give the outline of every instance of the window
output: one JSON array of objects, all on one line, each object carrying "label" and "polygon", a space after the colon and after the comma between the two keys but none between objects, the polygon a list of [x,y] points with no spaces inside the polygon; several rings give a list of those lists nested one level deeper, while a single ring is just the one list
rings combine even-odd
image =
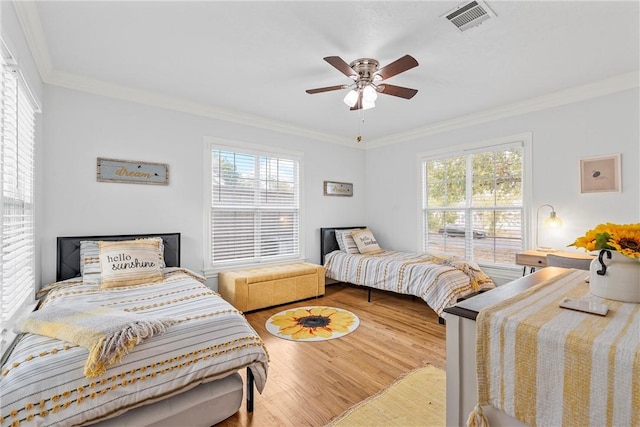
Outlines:
[{"label": "window", "polygon": [[300,258],[300,223],[299,192],[300,160],[295,156],[279,153],[210,144],[210,205],[209,231],[210,241],[208,258],[211,266],[215,268],[223,265],[242,264],[246,265]]},{"label": "window", "polygon": [[1,121],[0,134],[0,175],[2,191],[0,201],[0,289],[0,318],[2,329],[2,352],[6,348],[11,330],[11,325],[23,307],[34,301],[35,285],[34,193],[34,177],[35,111],[33,100],[17,67],[8,63],[6,48],[3,44],[2,71],[0,82],[1,99],[0,104]]},{"label": "window", "polygon": [[523,249],[524,233],[523,181],[524,173],[524,141],[512,141],[426,157],[422,157],[423,221],[423,251],[458,256],[473,260],[479,264],[497,266],[510,266],[515,264],[515,253]]}]

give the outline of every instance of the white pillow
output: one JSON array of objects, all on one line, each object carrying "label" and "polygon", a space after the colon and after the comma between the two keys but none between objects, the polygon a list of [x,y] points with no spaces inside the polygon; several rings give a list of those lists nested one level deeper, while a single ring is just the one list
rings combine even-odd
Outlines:
[{"label": "white pillow", "polygon": [[98,241],[80,241],[80,272],[84,282],[91,284],[100,284],[100,278],[101,268],[99,256],[99,248]]},{"label": "white pillow", "polygon": [[356,244],[358,249],[361,254],[377,254],[383,252],[383,251],[378,244],[372,232],[368,229],[365,229],[352,232],[351,235]]}]

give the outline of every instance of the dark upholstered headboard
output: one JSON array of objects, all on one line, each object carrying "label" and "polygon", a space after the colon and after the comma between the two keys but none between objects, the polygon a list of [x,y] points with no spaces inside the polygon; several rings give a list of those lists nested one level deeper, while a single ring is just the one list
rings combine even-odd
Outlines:
[{"label": "dark upholstered headboard", "polygon": [[180,267],[180,233],[164,233],[162,234],[124,235],[93,236],[57,237],[57,244],[56,275],[56,281],[66,280],[67,279],[80,276],[80,242],[90,240],[113,241],[130,240],[138,238],[159,237],[163,238],[164,248],[164,259],[167,267]]},{"label": "dark upholstered headboard", "polygon": [[322,228],[320,229],[321,233],[321,265],[324,265],[326,255],[336,250],[340,250],[335,236],[335,230],[349,229],[366,228],[365,226],[353,226],[351,227],[344,227]]}]

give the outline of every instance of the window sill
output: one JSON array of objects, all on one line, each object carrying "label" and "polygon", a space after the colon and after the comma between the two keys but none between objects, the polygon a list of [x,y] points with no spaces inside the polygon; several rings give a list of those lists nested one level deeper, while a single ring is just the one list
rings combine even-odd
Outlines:
[{"label": "window sill", "polygon": [[274,260],[269,262],[247,263],[231,264],[205,268],[202,273],[205,278],[210,279],[218,277],[218,273],[222,271],[235,270],[241,270],[265,266],[276,265],[288,263],[303,262],[307,262],[307,258],[296,258],[294,259],[284,259]]},{"label": "window sill", "polygon": [[[10,324],[6,326],[6,332],[2,336],[0,344],[0,358],[1,362],[0,365],[3,365],[6,359],[17,342],[17,338],[22,334],[14,332],[14,324]],[[26,305],[20,311],[15,319],[20,319],[25,317],[29,315],[36,307],[39,301],[34,301]]]}]

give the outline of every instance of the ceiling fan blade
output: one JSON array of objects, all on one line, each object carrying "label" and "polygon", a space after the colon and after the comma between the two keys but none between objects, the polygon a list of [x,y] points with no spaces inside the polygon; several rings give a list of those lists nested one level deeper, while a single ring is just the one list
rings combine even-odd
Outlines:
[{"label": "ceiling fan blade", "polygon": [[349,109],[352,111],[362,109],[362,104],[363,96],[362,92],[360,92],[356,104],[352,107]]},{"label": "ceiling fan blade", "polygon": [[417,94],[418,90],[399,86],[391,85],[386,83],[378,85],[378,92],[407,99],[410,99]]},{"label": "ceiling fan blade", "polygon": [[313,89],[309,89],[305,91],[309,94],[323,93],[321,92],[324,92],[331,91],[344,89],[348,87],[347,85],[337,85],[335,86],[325,87]]},{"label": "ceiling fan blade", "polygon": [[354,76],[357,77],[357,73],[341,58],[337,56],[331,56],[323,58],[323,59],[335,68],[347,76],[350,77]]},{"label": "ceiling fan blade", "polygon": [[417,61],[411,55],[406,55],[391,63],[380,69],[375,73],[383,78],[381,79],[386,79],[415,67],[419,65]]}]

